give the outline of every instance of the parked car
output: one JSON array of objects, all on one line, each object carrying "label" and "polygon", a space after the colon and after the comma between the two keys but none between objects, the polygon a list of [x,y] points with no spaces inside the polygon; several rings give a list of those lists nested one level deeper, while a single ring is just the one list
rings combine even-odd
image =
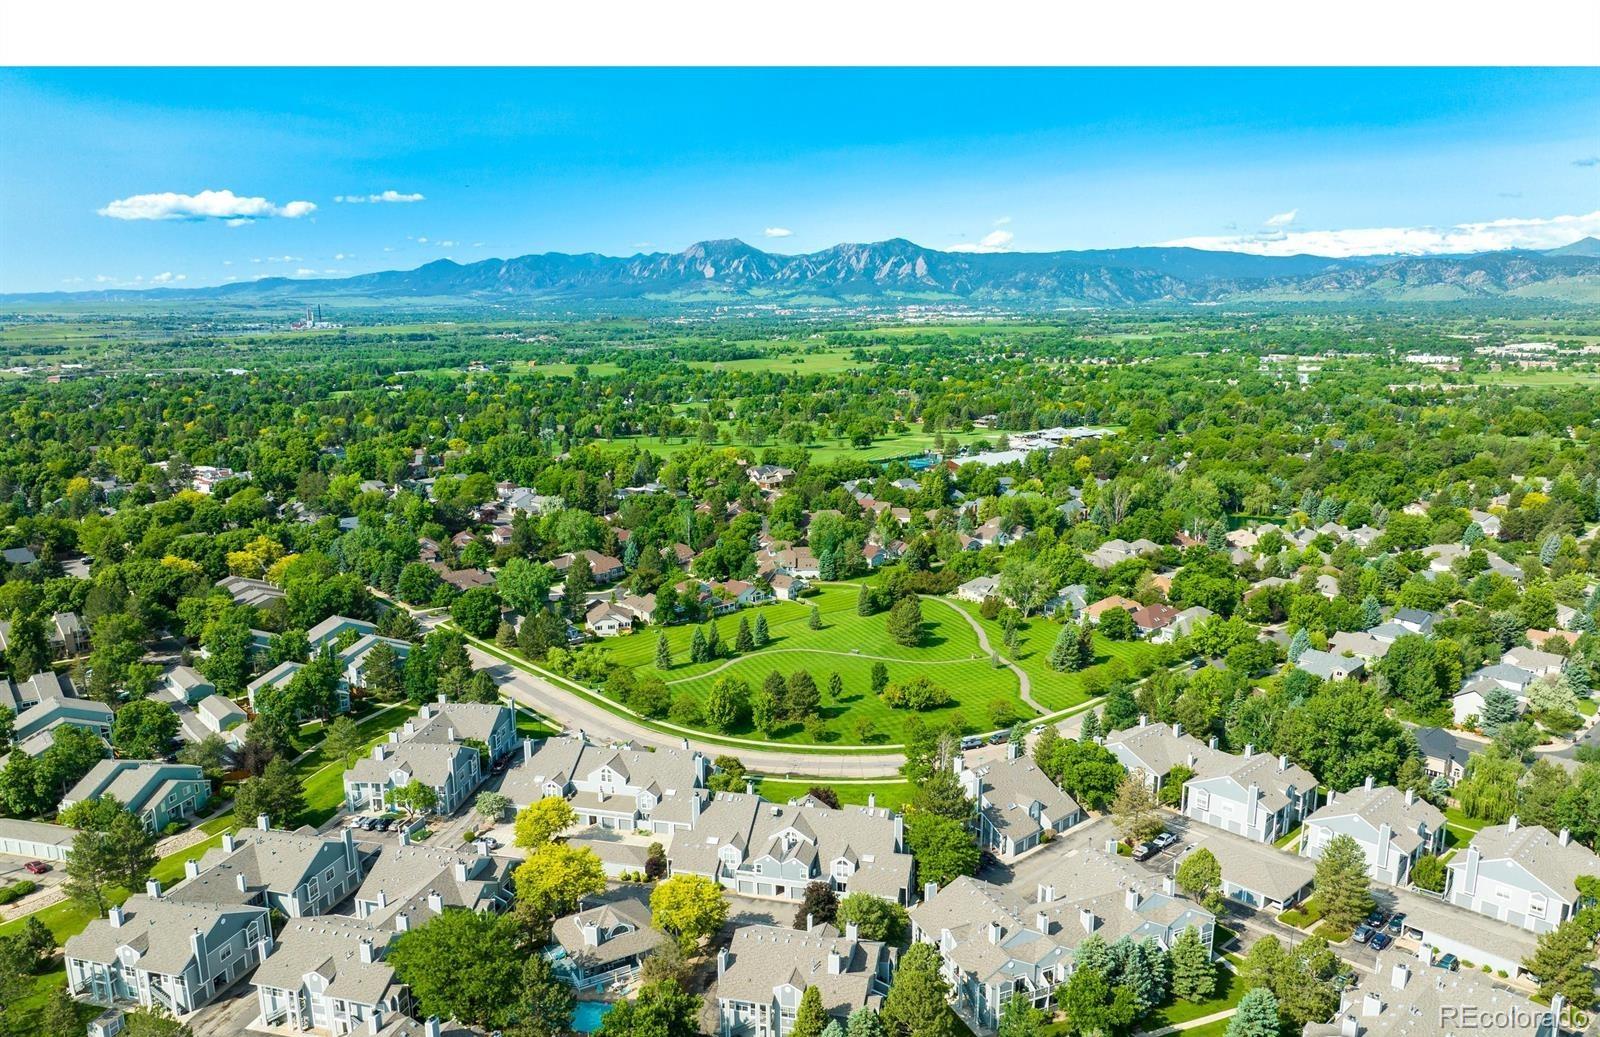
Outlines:
[{"label": "parked car", "polygon": [[1381,929],[1389,918],[1388,913],[1380,909],[1375,909],[1369,915],[1366,920],[1366,924],[1374,929]]},{"label": "parked car", "polygon": [[968,750],[977,748],[983,745],[983,739],[978,736],[967,736],[961,739],[960,746],[962,750]]},{"label": "parked car", "polygon": [[45,862],[38,860],[33,860],[24,864],[24,869],[31,874],[38,875],[42,875],[46,873],[50,870],[50,866]]},{"label": "parked car", "polygon": [[1137,861],[1144,861],[1149,859],[1154,856],[1159,852],[1159,848],[1152,842],[1140,843],[1133,848],[1133,858]]},{"label": "parked car", "polygon": [[1393,942],[1393,938],[1384,932],[1377,932],[1372,935],[1368,945],[1375,951],[1381,951],[1385,949]]},{"label": "parked car", "polygon": [[1034,735],[1040,735],[1044,730],[1046,725],[1038,724],[1031,729],[1030,733]]},{"label": "parked car", "polygon": [[1360,944],[1366,944],[1372,937],[1374,932],[1369,926],[1362,924],[1357,927],[1352,935],[1353,942]]},{"label": "parked car", "polygon": [[1385,928],[1387,932],[1392,936],[1398,937],[1403,933],[1403,924],[1406,917],[1406,912],[1397,912],[1389,918]]},{"label": "parked car", "polygon": [[501,845],[498,839],[487,835],[479,837],[489,851],[497,850]]},{"label": "parked car", "polygon": [[997,732],[988,737],[988,744],[993,745],[1003,744],[1009,740],[1009,732]]},{"label": "parked car", "polygon": [[1179,837],[1175,834],[1169,831],[1163,831],[1152,840],[1152,845],[1159,851],[1163,850],[1179,842]]},{"label": "parked car", "polygon": [[1454,972],[1459,970],[1459,961],[1456,955],[1448,953],[1439,957],[1434,963],[1435,967]]},{"label": "parked car", "polygon": [[509,767],[512,756],[506,755],[495,761],[494,765],[491,769],[491,773],[497,775],[502,773]]}]

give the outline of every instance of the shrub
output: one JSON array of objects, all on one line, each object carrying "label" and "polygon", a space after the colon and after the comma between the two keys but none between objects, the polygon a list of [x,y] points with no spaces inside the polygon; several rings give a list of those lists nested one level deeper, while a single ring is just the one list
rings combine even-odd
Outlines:
[{"label": "shrub", "polygon": [[30,880],[21,880],[0,890],[0,905],[12,903],[34,892],[39,888],[37,883]]},{"label": "shrub", "polygon": [[889,684],[883,691],[882,698],[886,705],[896,709],[910,709],[918,712],[936,709],[949,705],[953,700],[948,691],[925,676],[919,675],[906,681]]}]

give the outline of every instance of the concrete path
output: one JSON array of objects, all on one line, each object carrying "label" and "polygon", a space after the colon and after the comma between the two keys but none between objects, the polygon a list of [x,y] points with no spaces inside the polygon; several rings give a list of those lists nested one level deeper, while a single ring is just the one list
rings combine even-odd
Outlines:
[{"label": "concrete path", "polygon": [[922,600],[935,601],[954,611],[971,627],[984,654],[1000,658],[1003,663],[1017,675],[1020,687],[1019,694],[1023,701],[1041,715],[1051,712],[1031,697],[1031,681],[1027,673],[1017,664],[1001,655],[993,649],[986,633],[981,624],[963,609],[944,599],[935,597],[926,597]]},{"label": "concrete path", "polygon": [[1237,1008],[1230,1008],[1209,1015],[1169,1026],[1153,1030],[1139,1030],[1135,1032],[1145,1037],[1161,1037],[1231,1018],[1237,1013]]}]

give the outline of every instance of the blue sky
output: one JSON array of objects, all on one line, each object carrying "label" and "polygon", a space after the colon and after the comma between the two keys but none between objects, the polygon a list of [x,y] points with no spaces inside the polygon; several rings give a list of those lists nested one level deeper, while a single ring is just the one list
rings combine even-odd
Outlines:
[{"label": "blue sky", "polygon": [[0,291],[41,291],[158,284],[197,286],[267,275],[324,276],[547,251],[621,253],[680,249],[698,240],[733,236],[782,253],[899,236],[936,248],[1043,250],[1182,242],[1266,252],[1448,251],[1561,244],[1600,229],[1600,72],[1509,70],[0,70]]}]

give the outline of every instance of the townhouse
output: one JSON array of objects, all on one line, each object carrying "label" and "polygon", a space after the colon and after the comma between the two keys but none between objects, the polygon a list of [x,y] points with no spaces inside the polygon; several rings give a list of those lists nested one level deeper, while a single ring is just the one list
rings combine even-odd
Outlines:
[{"label": "townhouse", "polygon": [[229,594],[235,604],[263,608],[267,608],[284,599],[287,595],[283,590],[266,581],[237,576],[228,576],[216,582],[215,586]]},{"label": "townhouse", "polygon": [[588,563],[595,584],[609,584],[621,579],[625,574],[625,569],[621,560],[591,549],[584,549],[578,552],[562,554],[552,559],[549,563],[559,576],[565,577],[576,560],[581,558]]},{"label": "townhouse", "polygon": [[512,874],[516,861],[493,857],[482,842],[457,849],[413,844],[403,833],[397,847],[387,848],[369,865],[354,896],[354,917],[379,925],[387,925],[403,933],[449,908],[498,913],[508,907],[513,901]]},{"label": "townhouse", "polygon": [[1329,1022],[1306,1024],[1303,1037],[1411,1037],[1425,1033],[1448,1034],[1452,1037],[1561,1037],[1561,1005],[1544,1006],[1494,983],[1493,978],[1465,970],[1448,972],[1427,968],[1426,962],[1396,953],[1380,956],[1371,975],[1357,971],[1355,982],[1340,993],[1340,1007]]},{"label": "townhouse", "polygon": [[135,1004],[147,1008],[160,1008],[181,1017],[201,1008],[271,954],[274,941],[267,907],[233,903],[186,903],[163,897],[159,883],[151,879],[144,894],[135,895],[88,924],[82,932],[67,939],[64,956],[69,992],[77,999],[104,1006]]},{"label": "townhouse", "polygon": [[1271,846],[1226,832],[1213,830],[1205,832],[1184,853],[1192,853],[1204,847],[1218,861],[1221,877],[1220,892],[1224,897],[1254,909],[1262,909],[1275,913],[1294,907],[1310,896],[1314,889],[1315,863],[1308,858],[1289,855]]},{"label": "townhouse", "polygon": [[736,929],[727,947],[718,952],[715,991],[719,1037],[787,1037],[794,1032],[800,1002],[807,988],[817,988],[825,1015],[843,1026],[852,1012],[862,1007],[880,1010],[892,978],[895,961],[894,950],[884,943],[862,940],[851,926],[842,934],[831,926],[817,926],[805,931],[770,925],[750,925]]},{"label": "townhouse", "polygon": [[91,731],[103,740],[109,740],[114,716],[112,708],[98,701],[79,698],[69,679],[54,671],[46,670],[18,683],[0,676],[0,705],[9,706],[14,713],[12,747],[37,757],[53,744],[53,731],[60,726],[72,726]]},{"label": "townhouse", "polygon": [[1423,854],[1440,855],[1445,847],[1445,820],[1442,812],[1409,789],[1402,791],[1393,786],[1375,786],[1370,775],[1364,785],[1340,795],[1330,790],[1326,804],[1305,819],[1297,849],[1301,855],[1318,860],[1330,841],[1340,834],[1352,837],[1365,855],[1368,875],[1374,880],[1397,886],[1408,883],[1410,871]]},{"label": "townhouse", "polygon": [[1193,778],[1184,784],[1182,813],[1189,818],[1261,842],[1272,842],[1289,832],[1318,805],[1316,778],[1283,755],[1258,754],[1247,745],[1243,757],[1228,756],[1219,764],[1223,769],[1211,776]]},{"label": "townhouse", "polygon": [[1148,722],[1148,717],[1141,715],[1139,726],[1111,732],[1103,738],[1103,745],[1131,772],[1138,771],[1153,791],[1159,791],[1174,767],[1185,767],[1196,776],[1207,776],[1217,773],[1231,764],[1231,757],[1216,748],[1217,740],[1214,736],[1206,744],[1186,733],[1180,723],[1166,724]]},{"label": "townhouse", "polygon": [[[46,641],[54,658],[67,658],[81,654],[88,646],[87,632],[78,616],[73,611],[53,614],[44,627]],[[0,621],[0,653],[8,649],[12,623],[8,620]]]},{"label": "townhouse", "polygon": [[211,785],[199,766],[145,760],[107,759],[99,762],[69,791],[59,804],[63,810],[83,801],[112,797],[137,816],[148,832],[159,833],[169,825],[194,816],[204,809],[211,796]]},{"label": "townhouse", "polygon": [[557,976],[577,990],[610,989],[628,985],[637,975],[643,959],[668,938],[653,926],[647,895],[638,887],[624,887],[585,900],[579,910],[556,920],[551,929],[552,944],[545,951]]},{"label": "townhouse", "polygon": [[329,914],[355,892],[363,877],[363,862],[350,828],[343,828],[337,837],[271,829],[269,819],[262,815],[255,828],[223,834],[220,847],[208,851],[200,860],[185,860],[185,879],[168,893],[172,900],[186,902],[240,902],[265,906],[286,917],[293,918]]},{"label": "townhouse", "polygon": [[1011,744],[1008,759],[971,769],[966,767],[960,754],[953,759],[952,766],[976,809],[973,823],[980,846],[992,850],[1000,860],[1010,861],[1041,845],[1048,839],[1081,822],[1085,816],[1075,800],[1051,781],[1029,756],[1020,752],[1020,747]]},{"label": "townhouse", "polygon": [[409,991],[383,959],[394,931],[343,916],[291,918],[279,933],[274,950],[252,977],[260,1012],[252,1027],[269,1027],[281,1032],[338,1035],[366,1032],[381,1033],[385,1020],[401,1018],[414,1007]]},{"label": "townhouse", "polygon": [[664,835],[693,828],[705,803],[710,764],[701,753],[671,747],[648,751],[594,745],[581,735],[551,738],[538,742],[524,741],[521,759],[506,772],[499,789],[520,809],[545,797],[558,796],[569,799],[583,824],[624,831],[646,830]]},{"label": "townhouse", "polygon": [[1566,829],[1554,834],[1539,825],[1521,825],[1514,814],[1507,824],[1481,829],[1464,851],[1458,851],[1447,864],[1444,901],[1540,934],[1554,929],[1578,911],[1580,898],[1576,884],[1579,876],[1600,874],[1600,857],[1572,839]]}]

